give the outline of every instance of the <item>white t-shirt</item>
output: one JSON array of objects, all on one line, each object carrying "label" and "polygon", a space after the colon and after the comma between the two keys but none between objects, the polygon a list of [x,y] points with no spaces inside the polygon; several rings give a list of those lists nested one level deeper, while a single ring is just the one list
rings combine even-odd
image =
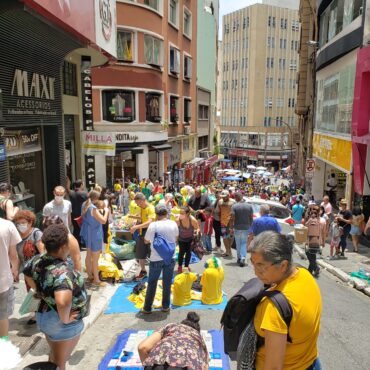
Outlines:
[{"label": "white t-shirt", "polygon": [[[152,222],[149,226],[147,230],[144,238],[153,244],[154,236],[156,232],[163,236],[167,241],[171,243],[175,243],[179,234],[179,230],[177,225],[175,221],[165,219],[160,221]],[[151,252],[150,261],[154,262],[158,261],[162,261],[162,259],[152,245],[151,247]]]},{"label": "white t-shirt", "polygon": [[10,221],[0,218],[0,293],[5,292],[11,288],[13,284],[13,278],[10,266],[9,254],[9,250],[10,246],[16,247],[17,244],[22,241],[22,240],[14,224]]},{"label": "white t-shirt", "polygon": [[332,191],[336,191],[337,184],[337,180],[334,178],[332,177],[331,176],[327,182],[327,190],[329,191],[334,190]]},{"label": "white t-shirt", "polygon": [[43,209],[43,216],[45,217],[57,215],[61,218],[64,224],[68,229],[69,231],[69,215],[71,214],[72,210],[72,206],[70,201],[63,199],[63,203],[56,203],[55,200],[52,201],[46,204]]}]

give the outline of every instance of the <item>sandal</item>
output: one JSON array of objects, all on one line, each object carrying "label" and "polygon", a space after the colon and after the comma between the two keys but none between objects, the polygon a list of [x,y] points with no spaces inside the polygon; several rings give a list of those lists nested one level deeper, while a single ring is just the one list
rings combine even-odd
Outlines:
[{"label": "sandal", "polygon": [[99,283],[92,282],[92,285],[96,287],[103,287],[107,286],[107,283],[105,282],[100,281]]},{"label": "sandal", "polygon": [[230,257],[230,255],[226,253],[224,253],[220,256],[225,258],[226,257]]}]

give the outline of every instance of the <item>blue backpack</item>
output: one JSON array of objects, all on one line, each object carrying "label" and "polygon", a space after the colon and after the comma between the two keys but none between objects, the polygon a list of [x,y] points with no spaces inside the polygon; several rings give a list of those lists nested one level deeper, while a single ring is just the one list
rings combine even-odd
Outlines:
[{"label": "blue backpack", "polygon": [[156,231],[157,229],[156,224],[155,226],[155,233],[153,243],[152,242],[153,247],[159,255],[163,260],[165,264],[166,265],[170,265],[174,257],[175,250],[176,248],[176,244],[175,242],[171,243],[163,236]]}]

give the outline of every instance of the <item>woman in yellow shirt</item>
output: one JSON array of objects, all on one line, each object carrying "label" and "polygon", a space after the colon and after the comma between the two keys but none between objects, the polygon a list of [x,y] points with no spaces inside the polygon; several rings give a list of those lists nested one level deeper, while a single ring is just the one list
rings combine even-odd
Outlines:
[{"label": "woman in yellow shirt", "polygon": [[267,230],[256,237],[251,248],[251,262],[254,267],[256,276],[265,284],[271,286],[270,290],[279,290],[286,296],[293,310],[292,319],[289,328],[289,335],[292,342],[287,341],[288,328],[275,306],[267,297],[263,298],[257,307],[254,319],[254,324],[257,334],[264,339],[264,344],[258,348],[256,358],[256,370],[322,370],[318,357],[317,344],[319,334],[322,306],[320,290],[315,280],[306,269],[295,267],[292,263],[293,244],[286,236]]}]

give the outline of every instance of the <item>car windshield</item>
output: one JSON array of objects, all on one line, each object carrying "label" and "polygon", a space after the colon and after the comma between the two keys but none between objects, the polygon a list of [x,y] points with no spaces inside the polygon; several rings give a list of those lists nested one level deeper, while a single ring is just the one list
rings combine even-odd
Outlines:
[{"label": "car windshield", "polygon": [[[282,206],[283,207],[272,205],[270,205],[270,215],[276,218],[280,219],[284,219],[290,217],[290,213],[288,209]],[[251,203],[253,209],[253,213],[256,214],[258,213],[259,214],[261,204],[260,203],[256,203],[252,202]]]}]

